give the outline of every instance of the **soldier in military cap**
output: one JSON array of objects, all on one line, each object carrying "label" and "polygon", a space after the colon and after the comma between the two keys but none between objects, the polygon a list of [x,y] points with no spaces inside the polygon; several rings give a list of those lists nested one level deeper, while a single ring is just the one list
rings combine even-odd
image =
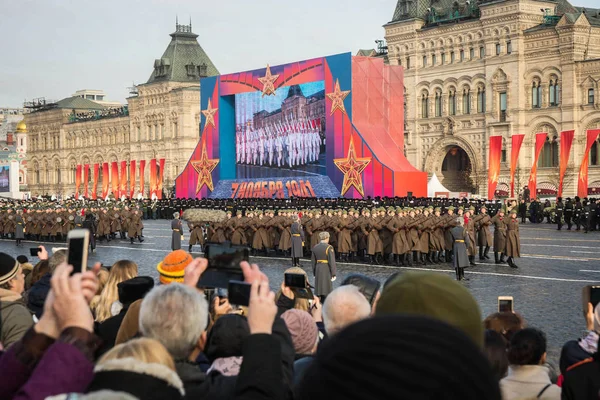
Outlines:
[{"label": "soldier in military cap", "polygon": [[320,297],[322,303],[332,290],[332,283],[336,278],[337,268],[336,270],[335,252],[334,248],[329,243],[329,233],[325,231],[319,233],[320,243],[313,247],[312,251],[311,262],[312,260],[313,273],[315,277],[315,287],[314,294]]},{"label": "soldier in military cap", "polygon": [[572,226],[572,222],[574,211],[574,206],[571,198],[567,198],[565,203],[564,210],[564,218],[565,222],[567,225],[567,230],[571,230]]},{"label": "soldier in military cap", "polygon": [[561,230],[563,225],[563,221],[562,221],[564,209],[564,205],[562,199],[562,197],[557,197],[557,200],[555,209],[556,213],[555,214],[556,216],[557,230]]}]

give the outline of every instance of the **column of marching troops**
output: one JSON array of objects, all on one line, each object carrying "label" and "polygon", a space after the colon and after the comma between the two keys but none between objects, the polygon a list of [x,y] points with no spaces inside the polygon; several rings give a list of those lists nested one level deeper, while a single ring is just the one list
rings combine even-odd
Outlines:
[{"label": "column of marching troops", "polygon": [[[457,218],[463,218],[467,238],[466,243],[469,263],[474,266],[477,254],[481,263],[491,259],[489,252],[493,248],[495,264],[507,263],[514,268],[518,268],[513,259],[520,256],[519,224],[514,205],[506,217],[506,210],[495,203],[490,207],[485,203],[478,203],[478,212],[475,206],[443,207],[424,206],[408,207],[374,207],[358,209],[284,209],[274,210],[247,209],[227,212],[227,219],[221,222],[187,222],[190,234],[189,252],[196,244],[229,242],[233,245],[245,245],[251,247],[254,255],[261,254],[268,256],[290,256],[292,244],[292,225],[298,214],[304,235],[304,254],[308,255],[313,247],[319,243],[319,232],[329,232],[330,243],[336,251],[337,260],[343,262],[367,262],[371,264],[406,266],[448,263],[452,261],[454,239],[450,231],[459,224]],[[487,212],[492,207],[494,212],[493,217]],[[496,228],[491,231],[492,224]]]}]

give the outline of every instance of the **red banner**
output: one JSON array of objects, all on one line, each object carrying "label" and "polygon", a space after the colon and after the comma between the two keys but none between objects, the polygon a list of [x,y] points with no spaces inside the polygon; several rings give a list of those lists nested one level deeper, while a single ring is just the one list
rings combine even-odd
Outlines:
[{"label": "red banner", "polygon": [[159,169],[157,185],[157,195],[158,199],[162,199],[163,184],[164,174],[165,160],[164,158],[159,160]]},{"label": "red banner", "polygon": [[84,181],[84,197],[87,198],[89,197],[89,164],[86,164],[82,167],[84,167],[83,173]]},{"label": "red banner", "polygon": [[91,195],[92,199],[96,200],[97,198],[97,187],[99,175],[99,165],[100,164],[96,163],[93,166],[93,176],[92,191]]},{"label": "red banner", "polygon": [[102,198],[104,199],[108,196],[109,190],[109,166],[108,162],[106,162],[102,164]]},{"label": "red banner", "polygon": [[118,197],[127,196],[127,162],[125,161],[121,161],[120,172],[120,196]]},{"label": "red banner", "polygon": [[149,198],[153,198],[153,194],[157,193],[156,192],[157,186],[157,182],[156,159],[151,159],[149,163],[150,163],[150,187]]},{"label": "red banner", "polygon": [[130,194],[129,197],[132,198],[134,197],[136,178],[136,161],[131,159],[130,163],[130,167],[129,186],[129,190]]},{"label": "red banner", "polygon": [[144,186],[145,182],[144,181],[145,176],[144,175],[145,165],[146,161],[144,160],[140,160],[140,193],[142,196],[143,198],[145,189]]},{"label": "red banner", "polygon": [[578,178],[578,196],[583,198],[588,196],[588,173],[589,157],[589,153],[594,142],[597,138],[600,133],[600,129],[587,130],[587,141],[583,159],[582,163],[580,167]]},{"label": "red banner", "polygon": [[114,161],[111,164],[111,179],[112,193],[116,200],[120,197],[119,190],[119,179],[118,162]]},{"label": "red banner", "polygon": [[535,150],[534,159],[530,174],[528,186],[529,186],[531,199],[537,198],[536,186],[537,184],[537,166],[540,153],[547,138],[547,133],[536,133],[536,143]]},{"label": "red banner", "polygon": [[564,176],[567,168],[574,136],[574,130],[570,130],[561,132],[560,148],[559,171],[559,186],[558,193],[557,197],[562,197]]},{"label": "red banner", "polygon": [[490,137],[489,151],[488,178],[488,194],[487,199],[493,199],[499,178],[500,172],[500,167],[502,148],[502,138],[503,137],[500,135]]},{"label": "red banner", "polygon": [[516,170],[518,163],[518,158],[521,146],[525,135],[521,134],[512,136],[511,157],[511,161],[510,184],[510,196],[514,198],[514,178]]},{"label": "red banner", "polygon": [[76,167],[75,190],[75,198],[78,199],[79,197],[79,192],[81,184],[82,172],[82,165],[78,164]]}]

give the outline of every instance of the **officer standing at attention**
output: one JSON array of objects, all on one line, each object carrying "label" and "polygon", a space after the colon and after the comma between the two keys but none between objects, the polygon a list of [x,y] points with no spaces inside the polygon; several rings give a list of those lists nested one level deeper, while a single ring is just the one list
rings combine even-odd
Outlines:
[{"label": "officer standing at attention", "polygon": [[312,258],[313,273],[315,277],[315,289],[314,294],[320,297],[322,305],[326,297],[333,290],[332,283],[336,278],[336,272],[335,252],[333,247],[329,243],[330,234],[327,231],[319,232],[320,243],[314,246],[312,250]]},{"label": "officer standing at attention", "polygon": [[181,244],[183,237],[183,232],[182,223],[179,218],[180,216],[178,212],[175,212],[173,215],[174,218],[171,223],[172,233],[172,244],[171,246],[173,251],[181,249]]},{"label": "officer standing at attention", "polygon": [[562,197],[558,197],[557,199],[556,208],[556,214],[557,230],[561,230],[563,225],[562,219],[564,210],[564,206],[562,201]]},{"label": "officer standing at attention", "polygon": [[291,233],[291,255],[294,268],[295,267],[300,266],[300,259],[303,255],[303,248],[305,236],[304,231],[301,225],[300,220],[301,215],[297,214],[294,217],[294,221],[292,224],[290,229]]}]

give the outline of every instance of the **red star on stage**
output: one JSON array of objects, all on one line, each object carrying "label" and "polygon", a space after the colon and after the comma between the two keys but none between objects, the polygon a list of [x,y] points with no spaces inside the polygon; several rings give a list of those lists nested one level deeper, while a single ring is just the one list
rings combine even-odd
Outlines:
[{"label": "red star on stage", "polygon": [[210,191],[214,190],[212,178],[212,172],[216,167],[220,160],[218,159],[209,159],[207,155],[206,144],[207,143],[203,143],[202,151],[200,160],[195,160],[191,161],[192,167],[198,172],[198,177],[196,193],[200,191],[205,184],[208,187]]},{"label": "red star on stage", "polygon": [[333,115],[336,110],[340,110],[344,115],[346,112],[344,104],[344,100],[349,94],[351,90],[345,91],[341,91],[338,78],[336,81],[334,89],[334,92],[325,95],[332,101],[331,115]]},{"label": "red star on stage", "polygon": [[364,197],[364,191],[361,174],[371,161],[371,157],[366,157],[360,158],[356,157],[353,141],[353,137],[351,135],[347,158],[334,159],[334,162],[340,171],[344,173],[344,178],[341,193],[343,197],[352,186],[359,192],[362,197]]},{"label": "red star on stage", "polygon": [[264,77],[258,79],[263,85],[262,96],[275,94],[275,90],[274,83],[278,78],[279,76],[278,74],[272,75],[271,72],[270,67],[267,63],[266,73]]},{"label": "red star on stage", "polygon": [[214,116],[215,114],[218,110],[218,108],[212,108],[211,99],[208,99],[208,105],[206,110],[201,111],[204,116],[206,117],[205,130],[208,125],[212,125],[213,129],[215,127]]}]

